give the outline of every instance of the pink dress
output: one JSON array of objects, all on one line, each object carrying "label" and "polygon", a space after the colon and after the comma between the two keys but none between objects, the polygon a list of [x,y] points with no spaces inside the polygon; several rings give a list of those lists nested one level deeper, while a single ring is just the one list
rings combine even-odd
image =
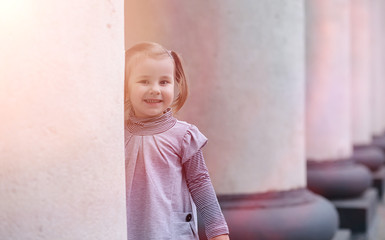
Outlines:
[{"label": "pink dress", "polygon": [[[186,179],[186,175],[183,168],[184,163],[197,154],[207,141],[206,137],[194,126],[183,121],[179,121],[173,117],[170,110],[160,117],[145,119],[138,119],[132,116],[126,127],[125,134],[126,157],[127,213],[128,240],[164,240],[168,239],[187,240],[194,240],[198,239],[196,206],[193,201]],[[228,232],[227,226],[224,220],[225,228],[224,233]]]}]

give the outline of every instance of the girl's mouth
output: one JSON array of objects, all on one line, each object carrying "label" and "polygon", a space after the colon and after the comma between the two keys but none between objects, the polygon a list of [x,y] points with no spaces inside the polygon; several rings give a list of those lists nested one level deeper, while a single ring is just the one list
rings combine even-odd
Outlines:
[{"label": "girl's mouth", "polygon": [[158,99],[145,99],[144,101],[147,103],[159,103],[163,101],[159,99]]}]

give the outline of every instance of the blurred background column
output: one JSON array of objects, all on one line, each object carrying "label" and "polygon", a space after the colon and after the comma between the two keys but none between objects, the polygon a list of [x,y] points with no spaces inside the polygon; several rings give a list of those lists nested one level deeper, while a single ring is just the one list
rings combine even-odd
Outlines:
[{"label": "blurred background column", "polygon": [[230,239],[331,239],[336,231],[338,223],[337,214],[333,206],[326,200],[306,190],[306,173],[304,137],[305,133],[304,111],[305,99],[305,44],[304,39],[305,21],[303,1],[267,0],[256,1],[252,4],[232,1],[183,1],[170,0],[161,2],[155,1],[126,1],[126,48],[138,41],[156,41],[183,55],[190,80],[191,94],[179,117],[197,125],[210,141],[204,149],[207,164],[222,207],[230,228]]},{"label": "blurred background column", "polygon": [[369,15],[369,37],[370,59],[370,78],[372,79],[371,98],[371,102],[370,102],[372,114],[371,122],[372,130],[372,135],[375,137],[380,137],[384,134],[385,126],[385,122],[383,117],[385,113],[385,77],[384,73],[385,71],[383,58],[385,49],[384,44],[385,39],[383,35],[384,35],[384,4],[385,4],[383,0],[372,0],[370,4]]},{"label": "blurred background column", "polygon": [[123,1],[116,0],[97,2],[71,0],[65,1],[35,0],[21,0],[19,1],[0,1],[0,137],[0,239],[51,239],[84,240],[107,239],[122,240],[126,239],[124,154],[123,119],[124,50],[123,45]]},{"label": "blurred background column", "polygon": [[380,0],[373,0],[371,8],[371,19],[370,17],[371,27],[370,31],[371,33],[370,45],[371,55],[371,63],[372,61],[371,69],[373,82],[372,107],[373,116],[372,121],[373,128],[374,144],[377,145],[385,150],[385,105],[385,71],[384,67],[385,61],[385,48],[384,44],[385,38],[385,31],[383,27],[383,23],[385,22],[384,14],[385,5],[384,1]]},{"label": "blurred background column", "polygon": [[[385,31],[384,26],[385,20],[384,16],[385,8],[385,2],[382,0],[373,0],[371,6],[370,18],[371,26],[370,30],[371,36],[370,42],[371,60],[371,77],[373,81],[372,94],[372,126],[373,126],[372,130],[373,140],[372,144],[380,148],[384,153],[385,149],[385,122],[384,118],[385,114],[385,58],[384,59],[385,53]],[[381,165],[377,170],[374,170],[373,177],[373,184],[378,191],[380,199],[384,199],[385,185],[385,166]]]},{"label": "blurred background column", "polygon": [[[314,192],[324,196],[333,201],[339,213],[340,227],[354,232],[358,231],[357,226],[366,226],[373,209],[369,206],[376,198],[375,192],[369,191],[372,181],[371,173],[366,167],[356,163],[352,160],[351,113],[352,84],[351,75],[350,14],[351,0],[308,0],[306,4],[307,29],[306,36],[307,57],[306,116],[306,151],[308,171],[307,172],[308,188]],[[335,199],[346,199],[341,201]]]},{"label": "blurred background column", "polygon": [[371,184],[371,175],[365,167],[354,163],[351,159],[352,152],[351,139],[351,120],[350,115],[351,111],[350,36],[350,0],[311,0],[306,2],[307,31],[306,35],[307,43],[307,81],[306,92],[307,96],[306,107],[306,154],[308,161],[308,188],[328,198],[356,197],[363,193]]},{"label": "blurred background column", "polygon": [[[375,43],[370,41],[373,39],[373,33],[371,30],[373,25],[371,20],[372,16],[372,5],[376,2],[371,0],[353,0],[351,3],[351,42],[352,56],[351,60],[352,64],[351,74],[352,84],[352,113],[351,111],[352,126],[351,130],[353,143],[353,160],[366,166],[372,171],[377,171],[384,162],[384,154],[380,148],[372,144],[373,130],[379,131],[376,125],[378,113],[373,100],[377,96],[376,92],[377,82],[374,77],[375,75],[373,70],[376,63],[373,60],[373,49]],[[375,115],[372,106],[376,109]]]}]

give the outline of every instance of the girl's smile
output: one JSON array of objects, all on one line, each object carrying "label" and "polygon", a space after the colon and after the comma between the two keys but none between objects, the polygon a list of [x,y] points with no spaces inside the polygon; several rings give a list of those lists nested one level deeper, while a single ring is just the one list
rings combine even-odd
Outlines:
[{"label": "girl's smile", "polygon": [[145,99],[144,101],[150,104],[158,103],[162,102],[162,100],[154,99]]},{"label": "girl's smile", "polygon": [[174,99],[174,61],[170,58],[165,58],[157,59],[146,57],[138,61],[133,69],[129,77],[128,86],[131,105],[134,111],[135,117],[144,118],[160,116],[166,109],[170,107]]}]

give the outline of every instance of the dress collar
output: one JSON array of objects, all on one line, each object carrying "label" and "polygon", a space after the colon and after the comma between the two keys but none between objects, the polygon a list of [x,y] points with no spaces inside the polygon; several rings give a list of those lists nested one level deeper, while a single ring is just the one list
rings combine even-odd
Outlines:
[{"label": "dress collar", "polygon": [[177,121],[176,118],[173,117],[172,112],[170,108],[168,108],[165,113],[161,115],[156,117],[146,118],[138,118],[134,116],[130,116],[127,123],[127,128],[129,132],[135,135],[152,135],[161,133],[166,131],[173,127]]}]

